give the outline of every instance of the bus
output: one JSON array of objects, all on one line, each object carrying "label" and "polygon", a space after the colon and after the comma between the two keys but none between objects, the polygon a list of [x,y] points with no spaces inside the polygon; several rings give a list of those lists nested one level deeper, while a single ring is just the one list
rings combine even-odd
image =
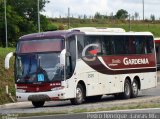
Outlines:
[{"label": "bus", "polygon": [[155,44],[156,53],[157,63],[157,70],[160,70],[160,38],[154,38]]},{"label": "bus", "polygon": [[31,34],[20,37],[15,51],[8,54],[5,59],[5,68],[9,69],[9,61],[12,56],[15,56],[15,65],[14,70],[16,93],[17,101],[31,101],[34,107],[42,107],[46,101],[57,101],[70,100],[72,105],[73,104],[79,105],[85,101],[100,100],[103,95],[113,95],[117,98],[129,99],[137,97],[140,90],[156,87],[157,83],[156,64],[156,58],[154,41],[153,36],[150,32],[126,32],[120,28],[103,28],[86,27],[82,28],[76,28],[67,30],[51,31]]}]

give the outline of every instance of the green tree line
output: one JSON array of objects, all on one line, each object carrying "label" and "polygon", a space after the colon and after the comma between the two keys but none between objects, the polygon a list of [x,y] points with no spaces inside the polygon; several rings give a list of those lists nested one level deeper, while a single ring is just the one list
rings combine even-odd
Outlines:
[{"label": "green tree line", "polygon": [[[37,19],[38,15],[37,4],[37,0],[6,0],[6,10],[7,22],[8,36],[9,46],[15,46],[15,44],[20,36],[31,33],[36,32],[38,32],[38,26]],[[0,0],[0,47],[5,47],[5,18],[4,11],[5,13],[4,4],[4,0]],[[47,29],[48,23],[47,17],[41,14],[40,13],[41,25],[41,31],[45,31]],[[44,10],[45,4],[49,2],[48,0],[39,0],[39,8],[40,12]]]},{"label": "green tree line", "polygon": [[106,15],[102,15],[98,12],[95,13],[94,18],[97,19],[107,18],[118,19],[126,19],[128,16],[128,12],[126,10],[122,9],[120,9],[120,11],[119,9],[115,15],[111,14],[110,16]]},{"label": "green tree line", "polygon": [[[26,34],[38,32],[38,17],[37,2],[38,0],[0,0],[0,47],[5,47],[5,37],[6,39],[5,32],[5,16],[4,11],[5,13],[4,5],[4,1],[6,1],[7,25],[8,42],[9,47],[15,46],[17,41],[19,37]],[[86,26],[92,26],[92,21],[97,27],[97,24],[105,24],[109,23],[113,21],[113,25],[114,25],[116,21],[121,23],[121,21],[126,23],[128,19],[134,20],[138,20],[139,16],[139,13],[135,12],[134,16],[130,16],[128,12],[123,9],[119,9],[114,16],[112,12],[110,15],[102,15],[101,13],[97,12],[96,12],[94,16],[89,17],[85,15],[81,17],[80,15],[78,18],[71,17],[70,20],[72,26],[70,27],[77,27],[81,25],[82,23],[82,27],[85,22]],[[41,31],[53,30],[62,29],[67,29],[68,20],[67,16],[66,18],[48,18],[40,13],[40,17]],[[40,4],[39,7],[40,12],[44,11],[44,9],[45,5],[50,2],[47,0],[39,0]],[[155,17],[152,13],[151,18],[152,24],[155,19]]]}]

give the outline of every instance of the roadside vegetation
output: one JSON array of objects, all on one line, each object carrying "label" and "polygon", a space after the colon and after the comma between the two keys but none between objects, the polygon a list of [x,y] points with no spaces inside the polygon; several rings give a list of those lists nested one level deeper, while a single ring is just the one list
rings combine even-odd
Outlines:
[{"label": "roadside vegetation", "polygon": [[13,73],[13,61],[14,59],[12,58],[10,63],[10,67],[11,66],[9,70],[6,70],[4,67],[4,61],[6,54],[15,50],[14,48],[0,48],[0,105],[6,103],[12,102],[12,101],[6,93],[6,85],[8,85],[9,89],[9,93],[11,93],[11,94],[15,99],[15,88]]},{"label": "roadside vegetation", "polygon": [[[82,27],[100,27],[104,28],[105,27],[118,28],[122,28],[126,30],[127,31],[143,32],[151,32],[154,36],[155,37],[160,37],[160,21],[150,21],[146,20],[144,21],[130,20],[132,21],[127,20],[123,20],[107,19],[83,19],[71,18],[70,20],[70,24],[69,28]],[[54,18],[56,19],[50,18],[49,21],[49,23],[53,26],[51,27],[57,30],[61,28],[68,29],[68,19],[64,18]]]}]

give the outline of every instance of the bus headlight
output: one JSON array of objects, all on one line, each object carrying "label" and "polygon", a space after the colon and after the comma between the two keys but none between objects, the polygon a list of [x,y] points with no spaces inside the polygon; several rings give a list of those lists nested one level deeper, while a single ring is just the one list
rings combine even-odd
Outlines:
[{"label": "bus headlight", "polygon": [[55,87],[51,89],[53,91],[60,90],[64,89],[64,86],[59,86],[61,87]]},{"label": "bus headlight", "polygon": [[27,91],[23,89],[16,89],[16,92],[23,93],[25,93]]}]

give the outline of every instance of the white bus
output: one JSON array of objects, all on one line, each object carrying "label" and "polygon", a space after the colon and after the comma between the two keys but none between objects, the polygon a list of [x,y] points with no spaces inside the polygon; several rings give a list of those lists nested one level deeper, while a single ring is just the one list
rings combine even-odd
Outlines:
[{"label": "white bus", "polygon": [[10,53],[6,56],[5,63],[5,67],[9,69],[9,61],[10,57],[15,56],[15,73],[16,95],[18,101],[32,101],[33,106],[40,107],[44,105],[45,101],[66,100],[70,100],[72,104],[82,104],[84,101],[97,100],[101,99],[102,95],[115,95],[115,97],[120,97],[126,99],[137,97],[139,90],[151,88],[157,86],[156,63],[156,59],[153,36],[150,32],[126,32],[122,29],[116,28],[74,28],[76,29],[38,33],[22,36],[17,44],[17,48],[15,53]]}]

